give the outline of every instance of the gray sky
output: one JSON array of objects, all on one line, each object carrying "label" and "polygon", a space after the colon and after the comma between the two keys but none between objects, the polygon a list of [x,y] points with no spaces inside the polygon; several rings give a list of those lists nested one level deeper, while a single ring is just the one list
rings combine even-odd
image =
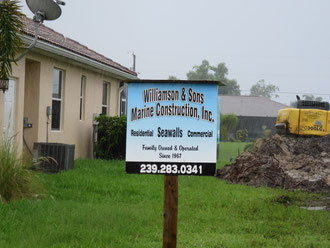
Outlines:
[{"label": "gray sky", "polygon": [[[137,56],[137,69],[140,78],[167,79],[170,74],[186,80],[186,74],[195,65],[200,65],[205,58],[213,65],[225,62],[229,70],[228,78],[237,80],[243,94],[249,94],[250,87],[261,79],[278,86],[281,92],[314,93],[330,102],[330,1],[324,0],[190,0],[99,0],[95,1],[79,0],[63,0],[67,3],[62,9],[62,16],[54,21],[44,21],[46,25],[127,67],[132,67],[132,55],[128,52],[133,51]],[[288,104],[295,99],[295,94],[280,93],[277,101]],[[29,17],[33,16],[27,7],[25,1],[22,1],[23,11]]]}]

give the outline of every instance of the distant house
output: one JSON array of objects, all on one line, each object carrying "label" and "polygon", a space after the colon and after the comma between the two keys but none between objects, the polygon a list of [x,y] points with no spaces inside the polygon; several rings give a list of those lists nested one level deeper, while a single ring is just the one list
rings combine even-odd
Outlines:
[{"label": "distant house", "polygon": [[238,126],[235,131],[242,129],[247,129],[250,138],[255,138],[259,137],[263,134],[265,129],[270,129],[274,134],[275,130],[274,126],[275,126],[277,115],[279,110],[288,107],[287,105],[274,101],[268,98],[263,97],[245,96],[238,96],[220,95],[221,102],[220,107],[220,112],[223,114],[230,114],[232,113],[238,116],[239,120]]},{"label": "distant house", "polygon": [[[125,102],[120,100],[120,95],[124,95],[121,80],[137,79],[137,74],[133,71],[73,40],[41,24],[37,44],[17,65],[13,64],[13,71],[9,89],[5,94],[0,91],[0,126],[2,130],[0,136],[13,136],[19,151],[32,150],[34,142],[46,142],[47,136],[49,142],[75,144],[75,157],[92,157],[92,137],[93,117],[97,114],[104,114],[112,116],[120,115],[121,108],[125,108]],[[25,25],[23,39],[25,45],[31,44],[34,34],[34,22],[28,18],[24,18]],[[25,123],[30,123],[33,127],[22,126],[25,118]]]}]

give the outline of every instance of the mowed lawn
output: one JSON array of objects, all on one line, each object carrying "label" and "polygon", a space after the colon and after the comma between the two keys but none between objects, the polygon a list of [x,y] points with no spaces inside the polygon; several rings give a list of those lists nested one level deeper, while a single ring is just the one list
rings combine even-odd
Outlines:
[{"label": "mowed lawn", "polygon": [[[74,170],[52,175],[41,175],[47,189],[47,194],[36,200],[23,200],[0,205],[0,247],[82,247],[155,248],[162,247],[163,203],[163,188],[164,176],[150,175],[125,175],[125,161],[76,160]],[[325,211],[310,211],[300,208],[298,202],[317,196],[300,192],[292,192],[267,188],[256,188],[239,185],[231,185],[214,177],[179,176],[178,248],[204,247],[208,248],[237,247],[330,247],[330,214]],[[239,146],[241,151],[243,144],[225,143],[220,157],[229,159],[236,154]],[[283,195],[293,200],[293,204],[286,206],[273,200]],[[220,158],[222,165],[227,162]]]},{"label": "mowed lawn", "polygon": [[225,165],[229,163],[231,163],[230,160],[234,160],[240,153],[244,151],[244,148],[250,143],[238,142],[220,142],[219,147],[219,154],[217,167],[222,167]]}]

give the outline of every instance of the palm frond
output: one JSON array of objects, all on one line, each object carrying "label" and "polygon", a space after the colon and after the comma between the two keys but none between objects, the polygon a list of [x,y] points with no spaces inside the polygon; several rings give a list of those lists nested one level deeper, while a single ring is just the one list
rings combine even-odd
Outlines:
[{"label": "palm frond", "polygon": [[19,35],[22,30],[24,25],[22,20],[24,15],[21,11],[21,6],[19,5],[19,1],[14,0],[12,1],[5,1],[0,3],[0,57],[0,79],[8,79],[12,72],[12,66],[11,62],[14,61],[16,55],[18,51],[22,46],[22,41]]}]

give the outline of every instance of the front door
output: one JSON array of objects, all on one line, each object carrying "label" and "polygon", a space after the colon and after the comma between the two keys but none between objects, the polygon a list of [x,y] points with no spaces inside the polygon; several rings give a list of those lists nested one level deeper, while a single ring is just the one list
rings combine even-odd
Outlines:
[{"label": "front door", "polygon": [[3,131],[3,137],[8,140],[10,140],[11,144],[13,144],[14,131],[15,123],[15,114],[16,86],[16,82],[14,79],[10,79],[9,82],[9,87],[7,91],[5,93],[4,112]]}]

